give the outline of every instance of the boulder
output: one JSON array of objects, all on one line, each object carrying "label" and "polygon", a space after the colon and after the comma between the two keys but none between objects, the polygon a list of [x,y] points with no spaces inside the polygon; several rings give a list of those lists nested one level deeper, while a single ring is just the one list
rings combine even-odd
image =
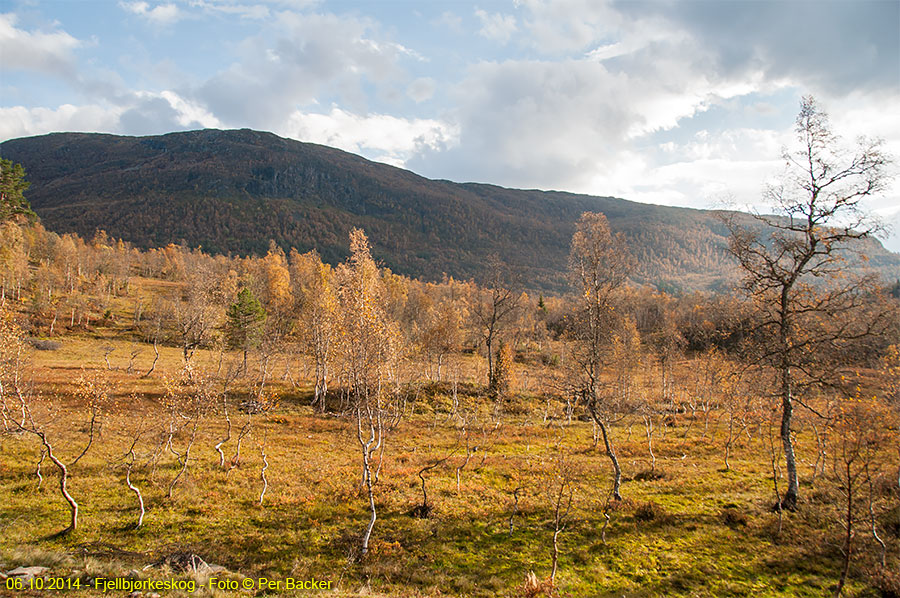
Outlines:
[{"label": "boulder", "polygon": [[25,567],[20,566],[10,571],[6,572],[6,576],[14,578],[18,578],[26,581],[44,575],[49,571],[48,567],[37,566]]}]

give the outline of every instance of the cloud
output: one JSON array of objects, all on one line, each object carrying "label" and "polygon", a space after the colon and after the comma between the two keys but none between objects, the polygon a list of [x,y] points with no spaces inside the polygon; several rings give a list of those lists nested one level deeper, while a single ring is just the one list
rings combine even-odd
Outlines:
[{"label": "cloud", "polygon": [[74,68],[75,61],[73,51],[82,46],[81,42],[64,31],[42,32],[28,32],[16,27],[17,17],[13,14],[0,14],[0,69],[5,70],[31,70],[68,78]]},{"label": "cloud", "polygon": [[528,32],[533,48],[546,55],[568,54],[587,50],[591,46],[608,38],[611,33],[624,31],[624,27],[628,24],[607,0],[518,0],[517,3],[523,12],[524,29]]},{"label": "cloud", "polygon": [[236,15],[244,19],[251,19],[256,20],[265,19],[270,16],[270,11],[267,5],[261,4],[252,4],[248,5],[235,3],[226,1],[190,0],[189,5],[193,8],[198,8],[206,12],[213,13],[218,13],[224,15]]},{"label": "cloud", "polygon": [[118,132],[134,135],[148,135],[165,133],[176,130],[184,130],[202,128],[218,128],[223,125],[218,119],[201,106],[183,98],[173,91],[167,90],[159,93],[143,92],[136,93],[132,105],[119,116]]},{"label": "cloud", "polygon": [[120,2],[120,7],[132,13],[145,18],[155,25],[168,25],[176,22],[181,19],[183,15],[177,6],[173,3],[161,4],[151,7],[149,3],[145,1],[135,1],[131,2]]},{"label": "cloud", "polygon": [[484,37],[498,42],[502,44],[506,44],[517,29],[516,18],[512,15],[506,15],[499,13],[490,14],[485,11],[480,9],[475,9],[475,15],[481,23],[479,34]]},{"label": "cloud", "polygon": [[297,111],[291,115],[286,125],[275,132],[299,140],[323,144],[359,154],[372,155],[377,160],[402,167],[410,157],[426,148],[440,150],[456,143],[459,132],[451,125],[433,119],[406,119],[382,114],[356,115],[334,106],[328,114]]},{"label": "cloud", "polygon": [[734,2],[620,3],[615,6],[623,18],[634,20],[647,18],[648,11],[672,28],[690,35],[705,52],[711,61],[710,65],[719,75],[732,76],[759,71],[769,80],[787,79],[819,93],[841,95],[864,89],[895,87],[900,83],[900,37],[897,33],[897,24],[900,20],[900,3],[874,0],[861,0],[856,2]]},{"label": "cloud", "polygon": [[239,60],[228,68],[212,76],[196,90],[195,98],[223,121],[272,130],[278,127],[285,117],[300,107],[311,107],[326,98],[338,99],[344,107],[360,112],[365,112],[371,96],[367,87],[386,93],[406,78],[402,63],[410,59],[419,60],[420,56],[400,44],[379,39],[378,24],[368,19],[327,14],[301,14],[286,12],[278,14],[277,22],[264,28],[260,34],[244,40],[238,48]]},{"label": "cloud", "polygon": [[117,105],[107,102],[77,106],[66,104],[54,109],[40,107],[34,108],[19,106],[0,108],[0,140],[64,131],[93,132],[103,132],[136,135],[162,134],[177,130],[221,127],[221,122],[201,107],[171,91],[164,91],[159,93],[137,92],[126,98],[119,98]]},{"label": "cloud", "polygon": [[18,106],[0,108],[0,140],[57,132],[71,131],[92,132],[111,132],[117,129],[120,111],[113,107],[96,105],[76,106],[69,104],[64,104],[55,109]]},{"label": "cloud", "polygon": [[661,49],[654,59],[632,69],[619,70],[591,58],[556,60],[514,60],[473,64],[455,92],[456,109],[450,114],[460,130],[460,146],[443,154],[429,152],[411,161],[411,165],[429,174],[512,185],[603,192],[601,187],[588,188],[602,175],[611,176],[618,165],[617,155],[637,147],[638,142],[656,132],[669,130],[708,109],[715,102],[753,89],[701,73]]},{"label": "cloud", "polygon": [[415,79],[407,88],[407,95],[417,103],[423,102],[432,98],[435,92],[436,86],[435,80],[429,77]]},{"label": "cloud", "polygon": [[463,22],[461,17],[449,11],[444,11],[439,18],[434,21],[434,23],[443,25],[455,33],[463,33]]}]

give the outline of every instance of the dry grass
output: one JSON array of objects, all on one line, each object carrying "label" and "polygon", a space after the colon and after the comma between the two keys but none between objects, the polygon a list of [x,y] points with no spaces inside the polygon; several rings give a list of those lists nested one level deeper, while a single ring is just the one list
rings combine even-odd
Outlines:
[{"label": "dry grass", "polygon": [[[78,377],[94,378],[111,392],[101,435],[89,453],[71,469],[70,489],[81,507],[80,529],[64,537],[53,536],[66,525],[65,504],[59,499],[53,465],[45,461],[41,489],[34,471],[41,452],[33,437],[0,434],[0,562],[7,566],[44,564],[61,576],[127,575],[178,551],[194,553],[242,578],[331,580],[337,596],[512,596],[516,595],[605,596],[822,596],[837,579],[840,556],[834,543],[839,524],[826,513],[817,521],[805,515],[783,514],[780,533],[775,533],[778,515],[767,509],[774,497],[765,434],[739,438],[733,450],[730,472],[721,470],[723,433],[716,417],[711,428],[684,415],[677,426],[659,430],[653,441],[659,469],[647,474],[647,446],[639,425],[626,419],[613,429],[627,479],[623,487],[626,503],[606,505],[612,471],[600,445],[595,445],[589,422],[564,420],[562,404],[551,405],[534,393],[544,365],[520,365],[518,379],[532,382],[507,404],[502,423],[460,471],[459,491],[455,471],[465,458],[458,421],[450,415],[449,384],[433,384],[409,391],[415,407],[389,439],[376,499],[379,514],[368,559],[355,561],[358,538],[367,519],[366,500],[360,489],[360,454],[351,422],[337,414],[316,415],[308,406],[311,390],[305,382],[297,389],[280,375],[288,366],[298,381],[308,367],[297,357],[275,363],[273,386],[282,399],[276,409],[254,419],[252,434],[244,439],[239,464],[230,472],[220,469],[213,445],[226,434],[223,413],[211,410],[202,420],[187,471],[169,500],[166,490],[180,468],[173,454],[163,450],[155,466],[147,462],[159,445],[165,419],[164,382],[181,368],[181,353],[176,347],[162,347],[156,373],[142,378],[154,358],[151,346],[122,339],[115,329],[58,338],[59,349],[30,353],[35,412],[62,459],[72,461],[87,439],[87,409],[75,392]],[[556,589],[539,581],[549,575],[553,511],[542,486],[552,468],[552,455],[561,442],[578,481],[571,523],[560,535],[561,557]],[[476,383],[482,365],[474,355],[459,358],[467,383],[458,388],[462,409],[478,411],[484,424],[491,410]],[[137,426],[147,430],[135,446],[139,459],[131,479],[142,489],[147,510],[143,528],[135,529],[137,503],[124,484],[124,457]],[[864,596],[894,585],[891,576],[871,577],[855,568],[850,590]],[[429,518],[408,515],[421,500],[419,469],[452,454],[444,464],[428,472]],[[222,447],[230,459],[247,414],[232,410],[232,439]],[[258,506],[262,439],[269,461],[266,501]],[[197,371],[215,371],[220,356],[215,351],[197,351]],[[191,578],[192,573],[156,568],[146,575]],[[172,438],[176,450],[182,450],[190,436],[186,427]],[[889,562],[897,563],[897,541],[891,540]],[[870,543],[861,539],[861,560],[871,553]],[[132,373],[127,372],[132,349],[139,348]],[[113,346],[107,369],[102,346]],[[604,510],[611,516],[603,541]],[[800,444],[809,450],[810,437],[803,435]],[[235,400],[247,389],[238,384]],[[826,492],[805,486],[804,493]]]}]

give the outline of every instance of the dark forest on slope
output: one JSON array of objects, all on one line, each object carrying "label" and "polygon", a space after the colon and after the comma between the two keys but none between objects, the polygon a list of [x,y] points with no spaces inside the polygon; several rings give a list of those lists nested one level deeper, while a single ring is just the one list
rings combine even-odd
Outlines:
[{"label": "dark forest on slope", "polygon": [[[347,234],[352,227],[362,227],[369,233],[375,257],[386,266],[406,275],[435,280],[446,274],[459,278],[482,278],[490,255],[495,254],[520,275],[524,287],[558,291],[566,288],[566,259],[575,222],[583,211],[603,211],[614,230],[624,233],[639,264],[634,280],[671,291],[723,288],[733,280],[733,263],[725,252],[726,230],[713,211],[647,205],[621,199],[433,180],[332,148],[280,138],[272,134],[246,130],[206,130],[147,137],[62,133],[7,141],[0,146],[1,156],[23,164],[32,184],[27,197],[47,228],[90,236],[99,228],[144,248],[182,242],[214,253],[265,254],[271,239],[284,249],[317,250],[332,264],[348,255]],[[863,248],[873,266],[888,279],[900,277],[900,258],[872,240]]]}]

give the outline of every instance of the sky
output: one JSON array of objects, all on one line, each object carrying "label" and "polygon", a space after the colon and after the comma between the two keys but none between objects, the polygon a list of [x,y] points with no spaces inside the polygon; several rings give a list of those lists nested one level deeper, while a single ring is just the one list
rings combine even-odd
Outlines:
[{"label": "sky", "polygon": [[[898,157],[890,172],[900,171],[900,0],[651,0],[365,1],[267,0],[0,0],[0,140],[63,131],[148,135],[202,128],[252,128],[299,140],[330,145],[433,178],[613,196],[650,203],[702,208],[735,207],[765,211],[763,189],[783,173],[782,149],[794,147],[794,123],[803,95],[812,95],[830,116],[833,129],[850,149],[860,136],[882,138],[885,150]],[[864,207],[894,229],[884,244],[900,253],[900,179]]]}]

